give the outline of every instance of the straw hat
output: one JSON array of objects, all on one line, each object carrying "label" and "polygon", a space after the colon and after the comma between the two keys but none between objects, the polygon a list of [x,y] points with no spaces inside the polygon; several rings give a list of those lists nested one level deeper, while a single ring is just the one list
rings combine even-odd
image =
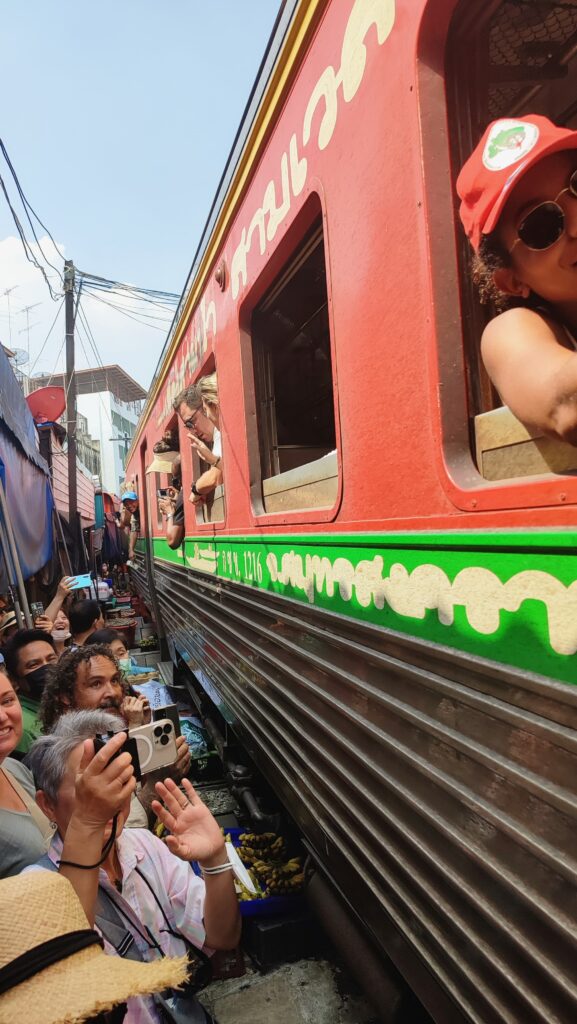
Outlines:
[{"label": "straw hat", "polygon": [[165,451],[155,454],[155,457],[147,469],[145,474],[158,473],[173,473],[175,463],[180,457],[180,451]]},{"label": "straw hat", "polygon": [[17,620],[16,615],[14,611],[8,611],[3,614],[0,618],[0,634],[12,626],[17,625]]},{"label": "straw hat", "polygon": [[[187,978],[187,957],[175,959],[167,958],[148,963],[141,963],[106,954],[98,943],[78,949],[83,943],[76,938],[80,931],[87,942],[98,933],[92,932],[72,886],[62,875],[40,869],[0,881],[0,1024],[11,1024],[18,1021],[28,1024],[79,1024],[88,1018],[109,1010],[133,996],[146,995],[181,985]],[[37,948],[46,943],[46,953]],[[60,949],[53,941],[60,938]]]}]

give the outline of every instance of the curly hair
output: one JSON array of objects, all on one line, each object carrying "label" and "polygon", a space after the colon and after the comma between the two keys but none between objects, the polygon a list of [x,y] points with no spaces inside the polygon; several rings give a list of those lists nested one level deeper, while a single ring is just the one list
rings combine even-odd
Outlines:
[{"label": "curly hair", "polygon": [[496,232],[482,237],[478,252],[473,255],[471,265],[473,282],[478,288],[481,304],[487,304],[492,303],[500,313],[511,304],[512,298],[499,290],[494,280],[495,271],[510,264],[509,255],[497,238]]},{"label": "curly hair", "polygon": [[107,658],[118,670],[118,663],[110,648],[103,643],[80,647],[72,651],[63,654],[58,662],[48,667],[45,686],[43,692],[38,716],[41,723],[43,732],[49,732],[60,717],[68,711],[74,708],[75,690],[79,666],[88,663],[94,656],[101,656]]}]

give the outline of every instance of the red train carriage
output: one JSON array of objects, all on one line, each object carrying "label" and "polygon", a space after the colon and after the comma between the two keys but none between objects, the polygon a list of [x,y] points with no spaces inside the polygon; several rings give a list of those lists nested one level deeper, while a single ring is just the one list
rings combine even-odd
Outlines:
[{"label": "red train carriage", "polygon": [[[284,6],[217,196],[133,445],[128,473],[141,497],[145,530],[133,578],[144,596],[158,607],[171,650],[187,661],[298,822],[316,859],[378,949],[388,954],[438,1022],[569,1022],[577,1014],[575,858],[577,579],[574,524],[577,490],[575,449],[534,435],[499,405],[477,356],[484,315],[469,285],[466,244],[455,217],[454,175],[491,117],[535,110],[574,126],[577,37],[577,3],[558,0],[299,0]],[[186,500],[186,539],[178,551],[168,549],[157,512],[156,491],[167,479],[146,473],[155,440],[178,422],[171,403],[181,387],[216,369],[222,420],[224,485],[201,511]],[[199,472],[180,423],[184,495]]]}]

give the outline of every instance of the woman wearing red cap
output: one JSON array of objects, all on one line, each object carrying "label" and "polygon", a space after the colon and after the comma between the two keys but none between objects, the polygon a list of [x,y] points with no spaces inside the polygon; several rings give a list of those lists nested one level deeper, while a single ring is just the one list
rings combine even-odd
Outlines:
[{"label": "woman wearing red cap", "polygon": [[519,420],[555,438],[577,445],[577,224],[577,133],[559,127],[540,115],[528,115],[524,118],[493,121],[461,172],[456,186],[461,199],[460,216],[475,253],[472,270],[483,301],[493,300],[503,311],[487,325],[480,346],[485,366],[499,394]]}]

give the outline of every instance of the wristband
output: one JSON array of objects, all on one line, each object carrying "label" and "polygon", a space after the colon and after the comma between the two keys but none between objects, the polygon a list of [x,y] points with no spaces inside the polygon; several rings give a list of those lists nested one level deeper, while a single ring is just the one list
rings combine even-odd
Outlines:
[{"label": "wristband", "polygon": [[220,874],[230,870],[234,870],[234,865],[228,861],[220,865],[210,868],[199,865],[203,876],[212,876]]},{"label": "wristband", "polygon": [[219,465],[221,461],[221,456],[217,457],[215,462],[211,465],[213,465],[213,468],[218,468]]},{"label": "wristband", "polygon": [[166,518],[167,521],[173,519],[174,517],[174,513],[169,513],[171,514],[167,514],[165,518]]},{"label": "wristband", "polygon": [[200,498],[201,496],[198,491],[195,482],[193,482],[191,486],[191,492],[196,496]]}]

